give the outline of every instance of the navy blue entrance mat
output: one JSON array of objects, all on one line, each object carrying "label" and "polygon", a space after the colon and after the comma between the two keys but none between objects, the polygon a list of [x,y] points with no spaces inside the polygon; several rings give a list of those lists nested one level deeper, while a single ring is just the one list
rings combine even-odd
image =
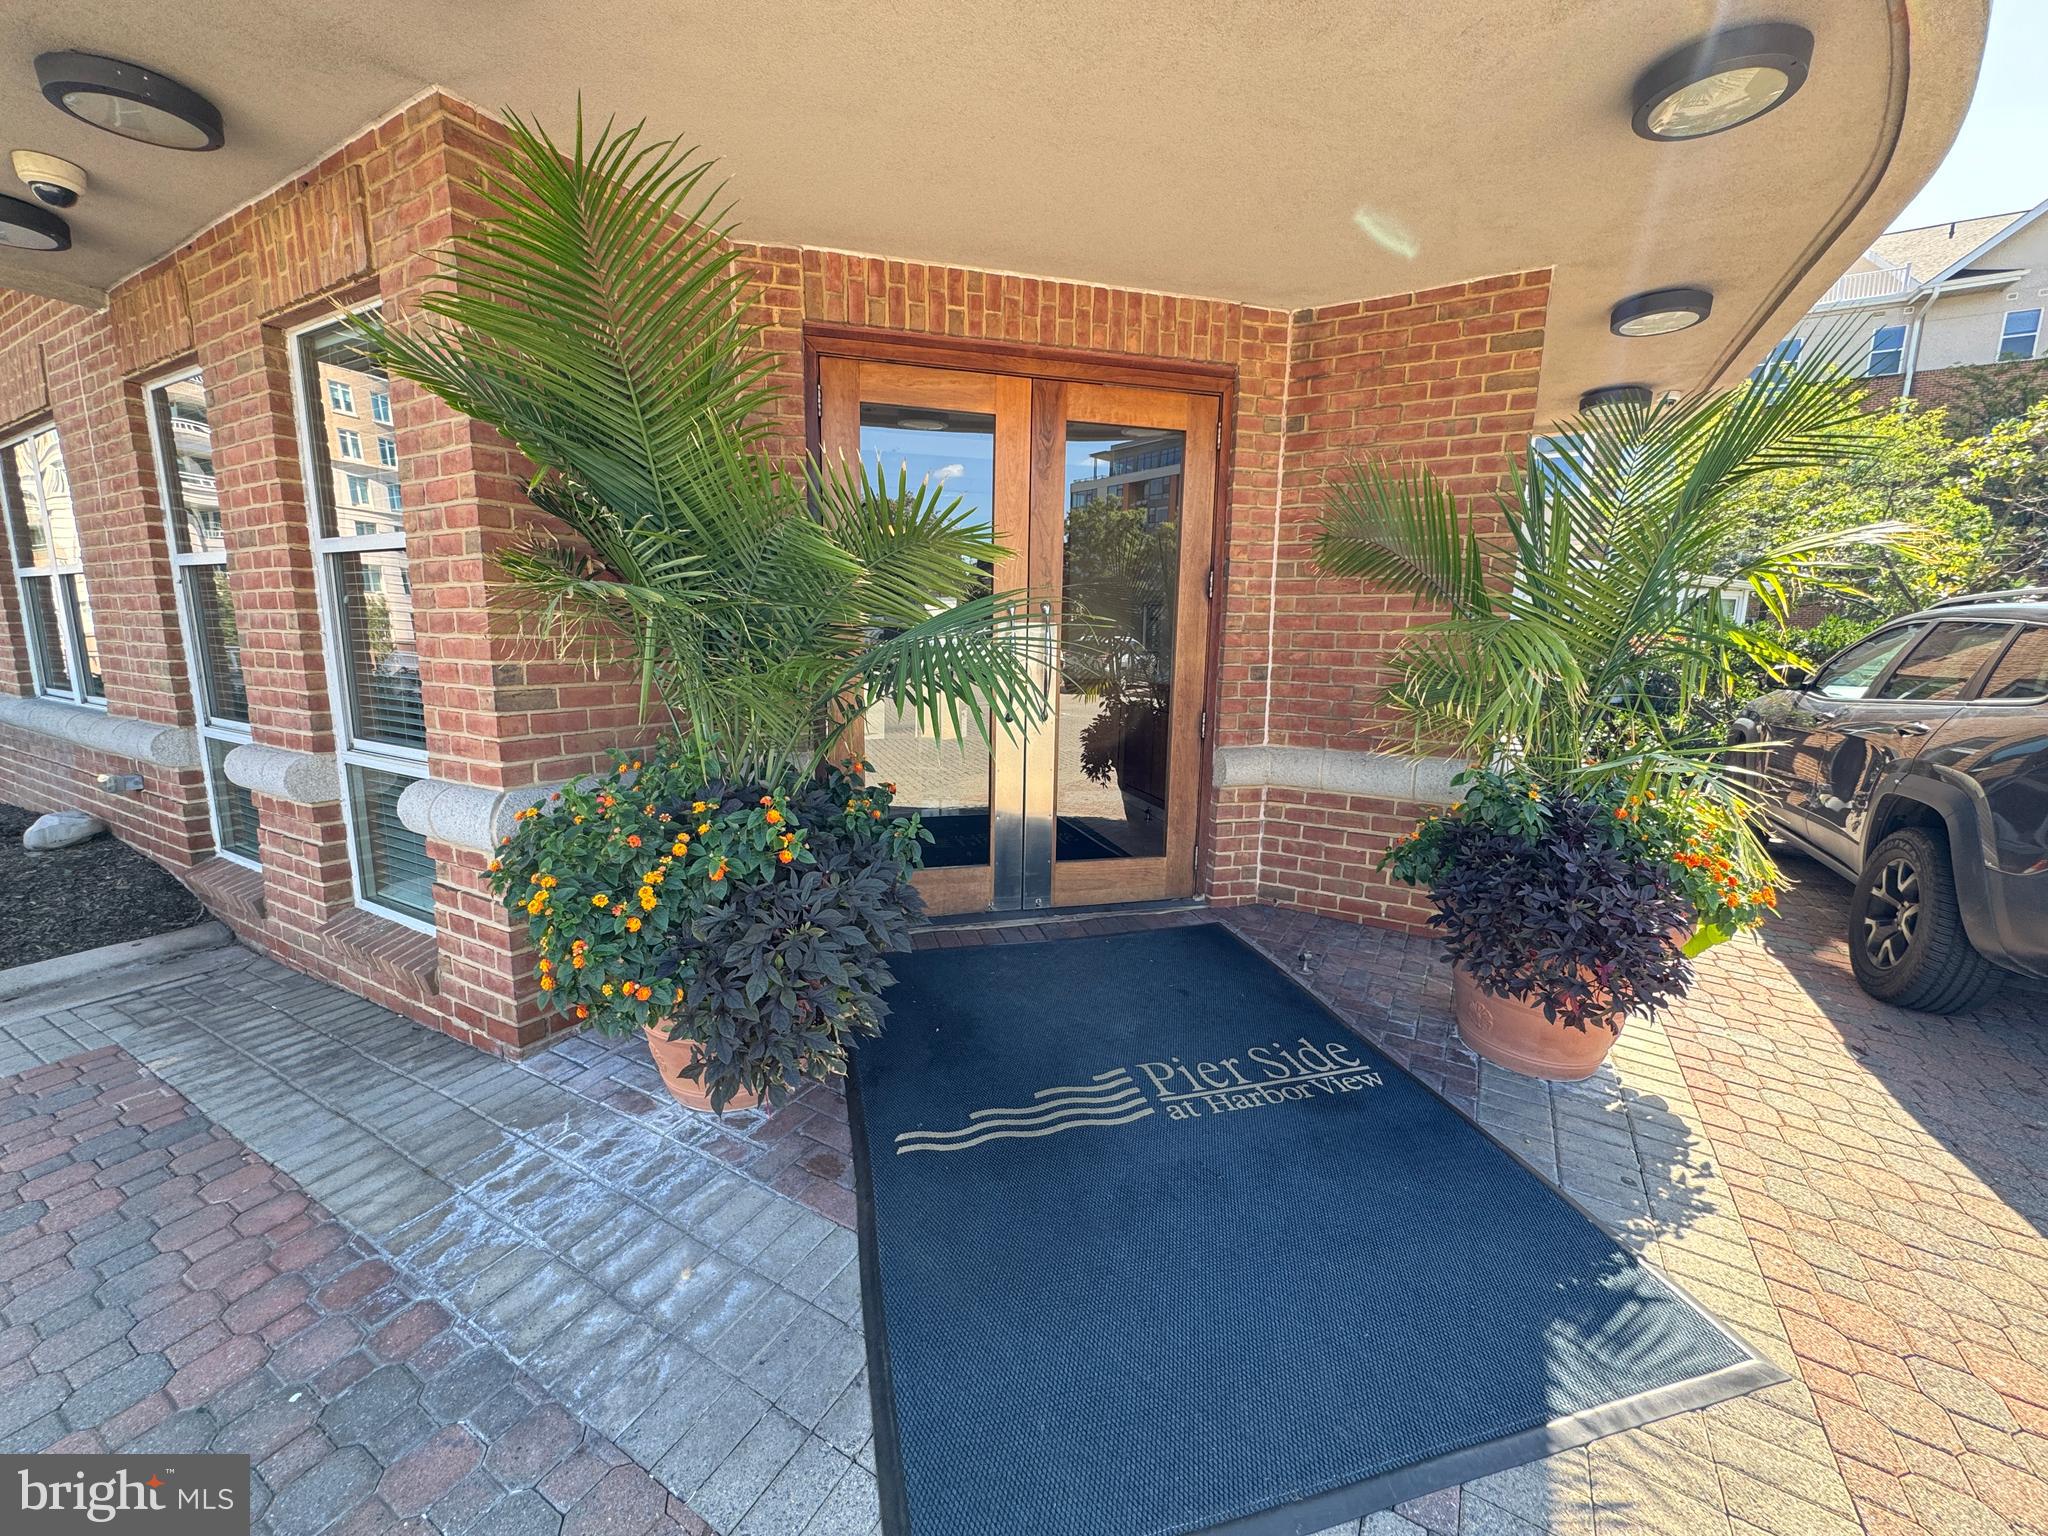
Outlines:
[{"label": "navy blue entrance mat", "polygon": [[889,1536],[1296,1536],[1617,1431],[1785,1379],[1456,1110],[1381,1054],[1228,930],[1209,924],[1105,937],[922,951],[899,960],[888,1029],[857,1049],[849,1090],[859,1197],[862,1276],[884,1528]]}]

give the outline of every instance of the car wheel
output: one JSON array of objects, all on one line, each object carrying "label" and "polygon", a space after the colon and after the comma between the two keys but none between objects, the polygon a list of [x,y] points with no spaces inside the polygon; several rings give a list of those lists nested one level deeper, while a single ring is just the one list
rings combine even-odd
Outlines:
[{"label": "car wheel", "polygon": [[1947,840],[1915,827],[1886,836],[1869,855],[1850,905],[1848,938],[1855,978],[1870,996],[1903,1008],[1942,1014],[1963,1012],[1988,1001],[2002,983],[2003,972],[1974,949],[1964,931]]}]

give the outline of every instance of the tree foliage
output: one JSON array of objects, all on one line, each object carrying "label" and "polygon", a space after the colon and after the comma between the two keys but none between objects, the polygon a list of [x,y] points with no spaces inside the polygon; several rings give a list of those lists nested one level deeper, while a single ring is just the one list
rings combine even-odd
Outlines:
[{"label": "tree foliage", "polygon": [[1958,439],[1983,436],[1999,424],[2025,415],[2048,395],[2048,356],[2037,359],[1960,367],[1946,372],[1942,400],[1947,412],[1947,430]]},{"label": "tree foliage", "polygon": [[1999,530],[1994,586],[2048,583],[2048,398],[2036,400],[2023,414],[1998,422],[1981,435],[1958,443],[1951,466],[1965,495],[1984,508]]},{"label": "tree foliage", "polygon": [[1791,539],[1826,537],[1882,521],[1895,522],[1907,529],[1897,545],[1871,544],[1845,548],[1836,566],[1841,585],[1826,597],[1829,608],[1872,623],[1922,607],[1942,596],[1994,584],[2004,558],[2000,524],[1958,468],[1962,450],[1947,435],[1945,413],[1908,406],[1871,415],[1859,453],[1757,475],[1734,490],[1729,506],[1737,516],[1716,568],[1732,572],[1760,552]]}]

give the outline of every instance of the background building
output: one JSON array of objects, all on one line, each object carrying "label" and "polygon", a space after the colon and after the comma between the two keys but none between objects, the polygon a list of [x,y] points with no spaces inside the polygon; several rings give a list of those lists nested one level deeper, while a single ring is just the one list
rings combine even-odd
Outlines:
[{"label": "background building", "polygon": [[2043,322],[2048,302],[2048,200],[2029,210],[1891,232],[1879,237],[1823,295],[1778,350],[1793,353],[1818,339],[1841,344],[1851,366],[1873,380],[1868,399],[1875,406],[1907,395],[1930,405],[1948,404],[1966,384],[1991,382],[1966,370],[2003,370],[2020,387],[2048,394],[2048,367],[2029,366],[2048,358],[2048,339]]}]

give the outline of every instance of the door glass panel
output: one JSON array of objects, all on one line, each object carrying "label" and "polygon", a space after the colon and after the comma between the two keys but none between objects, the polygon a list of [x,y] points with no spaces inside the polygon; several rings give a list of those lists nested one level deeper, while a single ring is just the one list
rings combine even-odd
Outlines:
[{"label": "door glass panel", "polygon": [[[894,784],[898,810],[918,812],[935,840],[924,850],[926,867],[972,866],[990,863],[992,754],[986,737],[964,716],[958,731],[947,721],[934,728],[922,727],[912,714],[884,701],[870,710],[864,722],[864,754],[876,780]],[[860,408],[859,451],[866,473],[893,492],[901,475],[913,485],[931,484],[958,498],[967,524],[985,533],[993,528],[995,419],[992,415],[864,402]],[[986,591],[990,573],[984,571],[980,585]]]},{"label": "door glass panel", "polygon": [[1167,816],[1185,436],[1183,432],[1076,421],[1067,423],[1062,591],[1068,615],[1069,643],[1057,721],[1054,858],[1064,861],[1164,856],[1167,845]]},{"label": "door glass panel", "polygon": [[1878,697],[1888,700],[1942,700],[1959,698],[1976,674],[2004,644],[2011,632],[2011,625],[1990,623],[1941,623],[1923,639],[1887,679]]}]

